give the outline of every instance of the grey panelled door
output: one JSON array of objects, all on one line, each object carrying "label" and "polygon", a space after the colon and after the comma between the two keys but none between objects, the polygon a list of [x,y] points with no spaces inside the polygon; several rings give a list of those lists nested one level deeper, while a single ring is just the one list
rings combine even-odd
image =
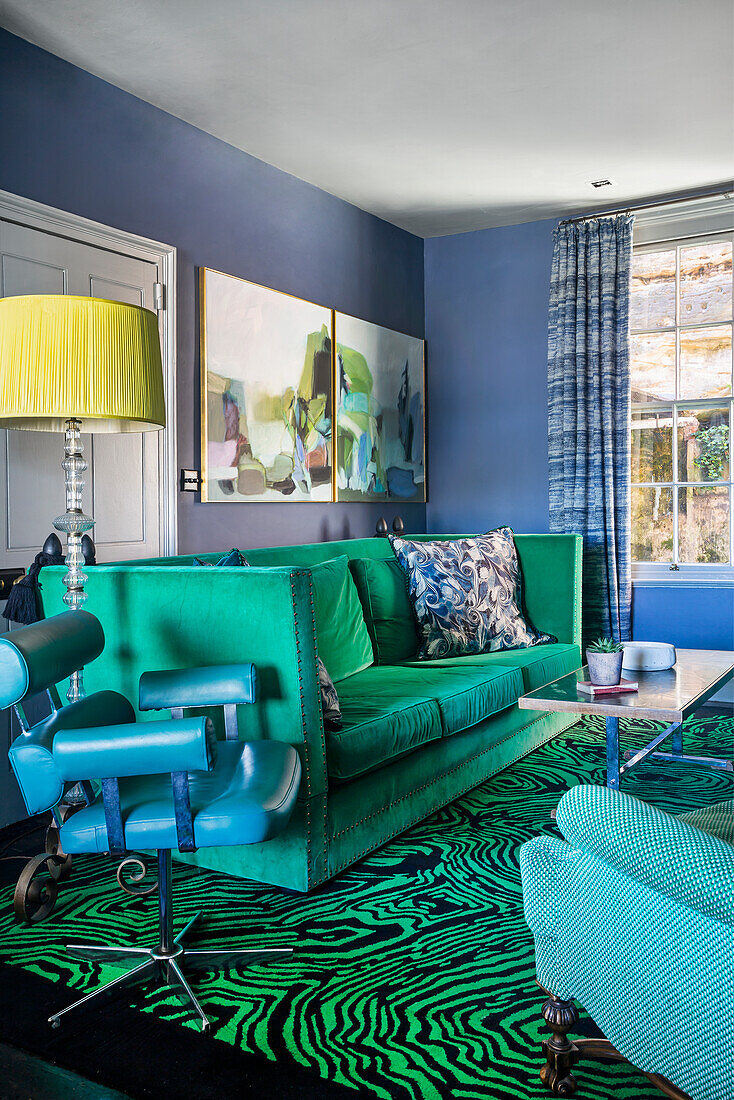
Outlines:
[{"label": "grey panelled door", "polygon": [[[161,554],[161,497],[162,433],[150,432],[119,435],[83,435],[87,466],[84,510],[96,518],[94,537],[99,560],[127,560]],[[156,264],[0,219],[0,296],[39,293],[91,295],[154,308],[155,286],[160,276]],[[65,510],[62,468],[63,437],[60,433],[0,431],[0,510],[0,567],[28,566],[53,528],[52,520]],[[9,773],[6,750],[11,736],[9,712],[0,714],[0,827],[23,816],[14,780]],[[7,623],[2,619],[0,628],[7,629]]]}]

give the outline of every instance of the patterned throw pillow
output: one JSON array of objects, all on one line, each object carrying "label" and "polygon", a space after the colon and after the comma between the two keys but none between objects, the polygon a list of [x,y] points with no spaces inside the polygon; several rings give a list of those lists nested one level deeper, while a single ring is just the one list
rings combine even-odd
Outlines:
[{"label": "patterned throw pillow", "polygon": [[215,563],[209,562],[197,557],[193,557],[193,564],[196,566],[211,567],[218,566],[250,566],[247,560],[238,549],[234,548]]},{"label": "patterned throw pillow", "polygon": [[318,673],[324,724],[326,729],[340,729],[342,725],[342,716],[337,692],[334,684],[321,658],[317,658],[318,662]]},{"label": "patterned throw pillow", "polygon": [[535,631],[522,615],[522,583],[519,563],[511,528],[503,527],[480,536],[450,540],[416,541],[390,535],[390,541],[397,558],[407,577],[410,597],[417,620],[421,642],[418,659],[456,657],[556,642],[556,637]]}]

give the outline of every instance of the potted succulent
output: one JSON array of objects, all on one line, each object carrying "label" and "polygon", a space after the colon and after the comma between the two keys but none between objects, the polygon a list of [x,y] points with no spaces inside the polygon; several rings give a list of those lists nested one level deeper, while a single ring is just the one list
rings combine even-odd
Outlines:
[{"label": "potted succulent", "polygon": [[590,679],[591,683],[600,686],[612,686],[620,684],[623,658],[623,645],[609,637],[601,637],[589,644],[586,650],[586,656]]}]

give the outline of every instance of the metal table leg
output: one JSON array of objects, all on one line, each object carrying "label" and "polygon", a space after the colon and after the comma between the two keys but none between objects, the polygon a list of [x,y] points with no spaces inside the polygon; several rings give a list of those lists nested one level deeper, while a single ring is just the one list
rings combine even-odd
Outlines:
[{"label": "metal table leg", "polygon": [[[730,759],[685,755],[682,751],[682,723],[674,723],[650,742],[642,750],[634,751],[628,750],[625,754],[626,763],[621,770],[622,774],[638,763],[645,759],[655,760],[665,762],[676,762],[703,765],[727,771],[734,771],[734,762]],[[671,735],[671,752],[654,751],[664,739]]]},{"label": "metal table leg", "polygon": [[606,750],[607,772],[607,786],[616,789],[620,788],[619,743],[619,718],[612,716],[606,716]]}]

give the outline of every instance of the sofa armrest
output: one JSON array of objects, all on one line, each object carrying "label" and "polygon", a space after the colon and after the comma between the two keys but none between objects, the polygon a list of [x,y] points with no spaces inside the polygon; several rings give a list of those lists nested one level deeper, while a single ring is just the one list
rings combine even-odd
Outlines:
[{"label": "sofa armrest", "polygon": [[[211,665],[252,664],[257,668],[257,702],[238,708],[238,726],[242,740],[278,739],[297,747],[303,764],[302,799],[324,794],[327,788],[324,735],[318,681],[312,583],[309,570],[284,567],[223,567],[208,569],[170,561],[156,565],[102,564],[89,571],[87,586],[90,603],[103,626],[106,642],[104,652],[86,668],[85,678],[88,689],[111,688],[137,701],[140,676],[149,670],[172,670],[201,667],[203,658]],[[63,567],[49,567],[42,570],[41,595],[44,614],[52,615],[63,608]],[[222,713],[210,710],[216,728]],[[147,721],[152,712],[140,715]]]},{"label": "sofa armrest", "polygon": [[572,996],[570,981],[566,972],[567,962],[561,949],[569,883],[573,878],[574,867],[578,864],[578,854],[564,841],[554,836],[540,835],[526,842],[520,847],[518,855],[522,882],[523,904],[526,922],[533,934],[536,946],[536,968],[537,978],[542,987],[562,998]]},{"label": "sofa armrest", "polygon": [[725,924],[734,925],[734,848],[729,844],[635,798],[606,787],[578,785],[571,788],[562,799],[557,809],[557,825],[572,847],[583,850],[655,891]]}]

